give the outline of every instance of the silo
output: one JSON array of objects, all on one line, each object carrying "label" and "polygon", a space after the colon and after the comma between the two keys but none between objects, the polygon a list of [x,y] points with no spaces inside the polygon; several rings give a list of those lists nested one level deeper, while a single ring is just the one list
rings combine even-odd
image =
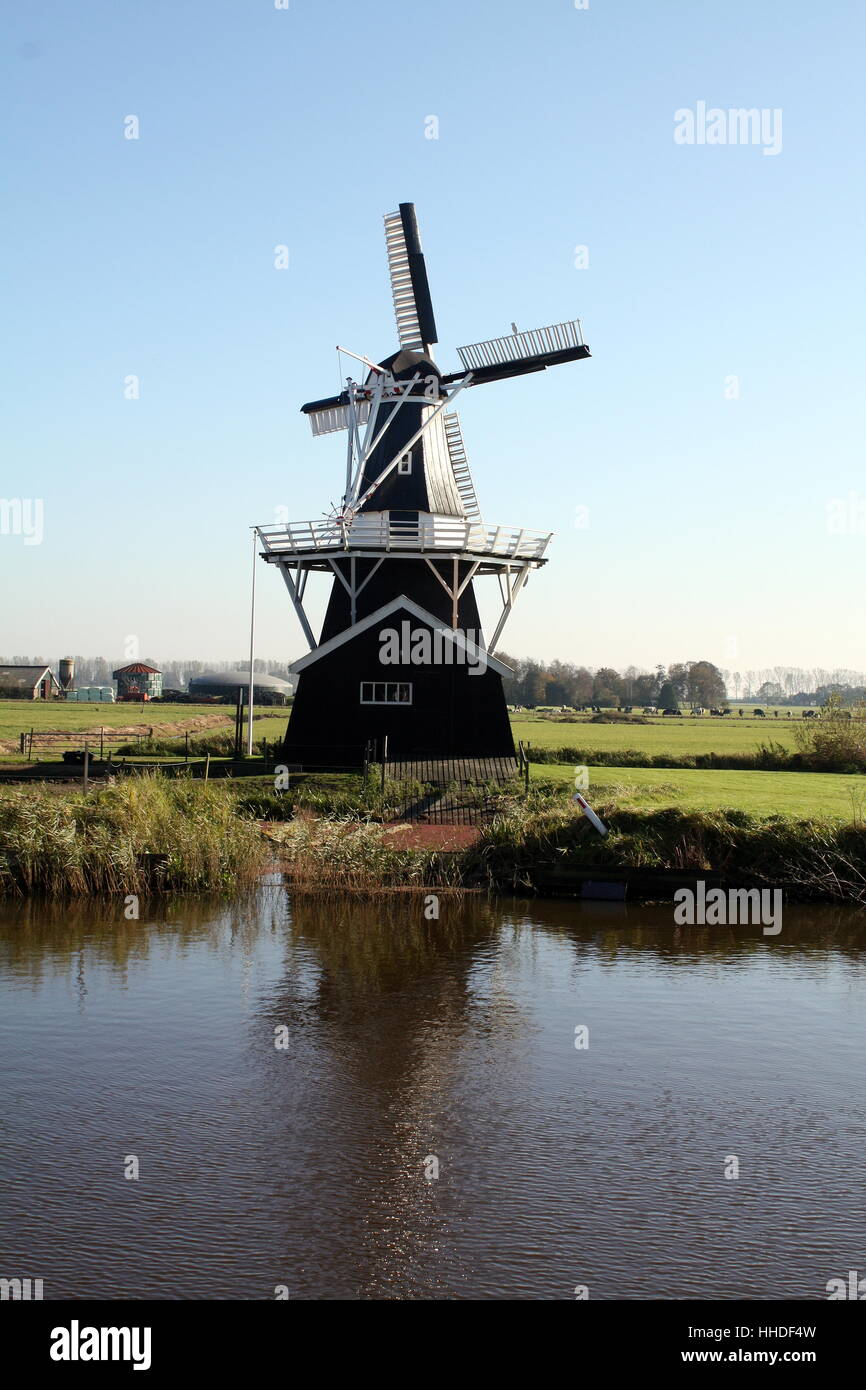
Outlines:
[{"label": "silo", "polygon": [[65,657],[60,660],[59,665],[59,681],[61,688],[64,692],[71,690],[73,686],[75,665],[73,657]]}]

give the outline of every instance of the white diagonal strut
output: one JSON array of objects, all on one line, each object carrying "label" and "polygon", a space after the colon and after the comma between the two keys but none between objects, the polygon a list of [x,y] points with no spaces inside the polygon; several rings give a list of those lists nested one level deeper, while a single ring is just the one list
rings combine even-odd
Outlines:
[{"label": "white diagonal strut", "polygon": [[297,615],[311,650],[315,650],[317,644],[295,585],[290,575],[288,566],[280,563],[279,568],[289,593]]},{"label": "white diagonal strut", "polygon": [[471,371],[455,385],[449,396],[443,396],[409,441],[404,444],[365,492],[353,505],[356,510],[360,510],[385,479],[397,466],[401,459],[407,455],[425,432],[444,410],[446,405],[462,390],[471,384],[473,378]]},{"label": "white diagonal strut", "polygon": [[511,580],[511,565],[506,565],[505,582],[507,596],[504,600],[503,610],[489,643],[489,650],[494,653],[499,639],[521,589],[527,580],[532,563],[528,561],[520,566],[513,582]]}]

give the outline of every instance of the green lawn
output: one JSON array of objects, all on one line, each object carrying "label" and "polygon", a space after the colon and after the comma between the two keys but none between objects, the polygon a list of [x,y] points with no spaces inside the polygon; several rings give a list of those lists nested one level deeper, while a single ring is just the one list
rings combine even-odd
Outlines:
[{"label": "green lawn", "polygon": [[772,741],[794,750],[794,727],[804,722],[799,718],[740,718],[735,714],[723,718],[708,716],[697,718],[684,714],[682,718],[654,719],[646,724],[595,724],[584,718],[574,722],[559,722],[543,719],[511,718],[514,738],[537,747],[574,747],[603,750],[633,749],[650,754],[754,752],[760,743]]},{"label": "green lawn", "polygon": [[286,731],[290,710],[286,708],[275,715],[270,712],[263,717],[256,719],[254,730],[254,739],[266,738],[271,743],[282,740]]},{"label": "green lawn", "polygon": [[[850,821],[856,813],[866,815],[866,777],[818,773],[598,767],[589,766],[589,789],[584,793],[591,804],[611,797],[640,806],[674,806],[684,809],[704,809],[734,808],[759,815],[781,814],[795,817],[817,815]],[[531,780],[574,783],[574,766],[534,764],[531,768]]]},{"label": "green lawn", "polygon": [[0,700],[0,738],[15,738],[20,731],[66,730],[75,730],[143,724],[147,726],[190,719],[203,715],[225,714],[226,718],[233,718],[233,712],[228,706],[157,704],[95,704],[59,701],[36,701]]},{"label": "green lawn", "polygon": [[[34,744],[34,757],[52,758],[68,748],[81,746],[79,735],[90,734],[98,747],[100,726],[110,729],[137,727],[146,733],[152,727],[157,738],[177,737],[179,751],[184,747],[183,734],[177,732],[177,725],[204,718],[208,720],[207,728],[198,732],[232,730],[234,723],[234,706],[206,704],[101,704],[7,700],[0,702],[0,757],[6,763],[19,761],[19,733],[58,731],[68,733],[68,740],[56,740],[50,746]],[[256,705],[255,737],[275,740],[284,734],[289,710]]]}]

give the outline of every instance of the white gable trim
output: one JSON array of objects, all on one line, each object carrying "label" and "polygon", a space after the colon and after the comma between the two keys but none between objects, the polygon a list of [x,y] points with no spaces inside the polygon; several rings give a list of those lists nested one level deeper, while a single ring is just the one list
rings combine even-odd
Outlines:
[{"label": "white gable trim", "polygon": [[300,673],[317,661],[386,619],[396,612],[404,611],[412,615],[422,623],[439,632],[470,658],[469,664],[478,664],[482,662],[502,676],[508,676],[513,673],[510,667],[466,638],[462,632],[453,630],[419,605],[404,595],[398,597],[289,665],[291,673]]}]

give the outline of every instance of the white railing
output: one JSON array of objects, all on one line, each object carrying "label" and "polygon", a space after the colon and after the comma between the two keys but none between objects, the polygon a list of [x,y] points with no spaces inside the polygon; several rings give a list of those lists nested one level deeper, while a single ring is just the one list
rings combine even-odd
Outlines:
[{"label": "white railing", "polygon": [[422,513],[417,522],[394,518],[387,512],[358,513],[351,521],[343,522],[332,518],[281,525],[260,526],[256,529],[267,554],[276,556],[294,554],[307,556],[318,553],[362,549],[408,552],[461,551],[507,559],[541,559],[553,534],[506,526],[490,527],[477,520]]}]

